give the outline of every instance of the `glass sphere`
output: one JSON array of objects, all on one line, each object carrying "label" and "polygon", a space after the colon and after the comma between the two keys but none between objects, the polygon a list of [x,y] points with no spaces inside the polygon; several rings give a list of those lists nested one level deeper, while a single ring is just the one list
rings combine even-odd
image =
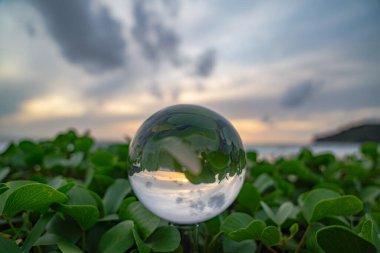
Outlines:
[{"label": "glass sphere", "polygon": [[193,224],[207,220],[221,213],[233,202],[240,190],[244,181],[246,160],[244,148],[239,135],[232,125],[220,115],[204,107],[193,105],[176,105],[168,107],[157,112],[147,119],[138,130],[131,143],[129,153],[131,164],[129,171],[129,178],[133,190],[138,199],[152,212],[162,218],[177,224]]}]

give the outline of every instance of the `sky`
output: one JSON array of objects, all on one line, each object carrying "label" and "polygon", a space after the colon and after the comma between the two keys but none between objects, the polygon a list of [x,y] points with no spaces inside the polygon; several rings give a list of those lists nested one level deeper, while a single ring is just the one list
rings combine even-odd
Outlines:
[{"label": "sky", "polygon": [[82,132],[89,129],[93,136],[101,140],[122,141],[125,136],[132,136],[145,119],[158,110],[173,104],[198,104],[209,108],[229,119],[238,131],[246,145],[309,143],[316,134],[324,133],[354,122],[380,120],[380,0],[286,1],[168,0],[154,1],[140,0],[130,1],[82,0],[50,1],[0,0],[0,138],[35,138],[52,137],[58,132],[73,127]]}]

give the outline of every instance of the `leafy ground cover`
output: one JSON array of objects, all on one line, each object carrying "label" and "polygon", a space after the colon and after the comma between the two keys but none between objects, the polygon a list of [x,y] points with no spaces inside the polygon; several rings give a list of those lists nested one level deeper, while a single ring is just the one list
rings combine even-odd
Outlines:
[{"label": "leafy ground cover", "polygon": [[[143,252],[182,252],[180,234],[177,228],[149,212],[135,197],[127,180],[128,154],[128,144],[119,144],[96,146],[94,139],[87,134],[81,135],[71,130],[57,135],[54,139],[38,142],[26,140],[10,145],[0,156],[0,253],[41,252]],[[241,191],[236,200],[224,213],[199,225],[199,245],[201,252],[353,252],[380,252],[380,164],[377,144],[367,142],[356,155],[338,159],[329,153],[315,154],[304,148],[297,156],[289,158],[282,157],[274,161],[258,160],[255,152],[251,151],[247,153],[248,162],[247,177]]]}]

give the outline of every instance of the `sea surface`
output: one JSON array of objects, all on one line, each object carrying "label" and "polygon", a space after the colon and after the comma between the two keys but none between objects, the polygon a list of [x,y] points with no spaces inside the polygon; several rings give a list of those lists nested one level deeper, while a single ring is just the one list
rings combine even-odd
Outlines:
[{"label": "sea surface", "polygon": [[[358,154],[360,149],[360,144],[354,143],[313,143],[315,144],[301,145],[273,145],[275,144],[267,145],[246,145],[246,150],[253,150],[258,153],[258,157],[262,159],[271,158],[275,158],[281,156],[289,156],[296,155],[302,148],[306,147],[311,149],[315,153],[321,153],[330,152],[338,157],[342,157],[353,154]],[[0,152],[6,149],[8,142],[0,142]]]},{"label": "sea surface", "polygon": [[321,153],[325,153],[329,152],[332,153],[339,158],[341,158],[348,155],[359,154],[360,150],[360,144],[356,143],[312,143],[314,144],[300,145],[254,145],[246,146],[246,150],[253,150],[257,152],[259,158],[263,159],[274,158],[282,156],[290,156],[297,155],[300,151],[300,150],[304,148],[308,148],[312,150],[312,152],[316,154]]}]

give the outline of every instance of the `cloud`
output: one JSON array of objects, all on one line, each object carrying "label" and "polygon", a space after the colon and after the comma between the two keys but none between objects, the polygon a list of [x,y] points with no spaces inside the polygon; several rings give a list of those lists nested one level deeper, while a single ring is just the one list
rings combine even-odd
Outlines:
[{"label": "cloud", "polygon": [[164,98],[163,97],[163,93],[158,83],[154,82],[153,82],[149,89],[150,94],[152,94],[155,98],[160,99]]},{"label": "cloud", "polygon": [[28,94],[26,94],[19,92],[23,90],[22,88],[6,87],[0,87],[0,117],[8,115],[18,111],[20,107],[20,103],[26,99],[27,95]]},{"label": "cloud", "polygon": [[34,37],[36,34],[36,30],[34,26],[32,25],[34,24],[28,23],[25,24],[25,29],[28,34],[30,37]]},{"label": "cloud", "polygon": [[215,67],[216,63],[216,50],[214,49],[210,49],[208,50],[207,50],[202,54],[200,56],[197,60],[195,68],[195,74],[198,76],[203,77],[207,77],[211,75]]},{"label": "cloud", "polygon": [[122,29],[120,23],[114,19],[109,11],[106,7],[100,5],[94,6],[92,1],[87,0],[81,1],[49,1],[39,0],[28,2],[37,9],[45,23],[47,30],[60,48],[61,52],[66,59],[72,63],[81,65],[87,71],[93,73],[103,72],[109,70],[117,68],[125,64],[125,58],[124,53],[126,46],[126,42],[122,36]]},{"label": "cloud", "polygon": [[[8,81],[0,80],[0,118],[6,116],[10,115],[19,111],[23,103],[27,100],[35,95],[40,92],[41,89],[42,88],[32,84],[23,83],[12,81]],[[25,86],[33,86],[35,89],[26,89]]]},{"label": "cloud", "polygon": [[[132,34],[141,48],[145,57],[149,60],[156,64],[160,63],[164,61],[168,61],[177,66],[181,65],[182,58],[179,52],[180,38],[176,31],[172,29],[164,23],[162,17],[154,10],[149,7],[150,2],[138,0],[134,1],[133,9],[134,25],[132,29]],[[168,6],[172,6],[171,1]],[[172,7],[168,9],[172,11]]]},{"label": "cloud", "polygon": [[[358,110],[369,110],[373,108],[380,108],[380,99],[378,99],[380,92],[380,85],[375,81],[365,80],[359,85],[350,85],[339,87],[332,89],[329,87],[334,85],[333,81],[329,86],[325,85],[323,89],[314,82],[305,82],[295,86],[286,91],[285,95],[290,93],[290,91],[295,90],[294,95],[283,96],[285,94],[254,97],[249,95],[215,101],[205,103],[203,104],[223,113],[230,118],[254,118],[263,119],[267,117],[271,118],[273,123],[280,122],[284,119],[296,119],[300,120],[309,118],[329,112],[348,112]],[[285,106],[278,102],[284,100],[285,97],[288,104]],[[309,85],[315,85],[316,87],[310,89]],[[347,115],[347,123],[351,119]],[[368,117],[363,114],[363,118]],[[301,95],[305,95],[304,99]]]},{"label": "cloud", "polygon": [[286,91],[283,95],[281,99],[281,104],[286,107],[297,107],[303,104],[315,93],[317,89],[317,84],[314,82],[309,80],[298,84],[292,87]]},{"label": "cloud", "polygon": [[131,78],[127,76],[127,73],[123,73],[118,75],[113,75],[113,76],[104,80],[100,80],[99,82],[93,84],[84,90],[84,94],[85,94],[87,98],[92,98],[101,101],[109,99],[116,94],[119,94],[124,90],[129,87],[130,87]]}]

